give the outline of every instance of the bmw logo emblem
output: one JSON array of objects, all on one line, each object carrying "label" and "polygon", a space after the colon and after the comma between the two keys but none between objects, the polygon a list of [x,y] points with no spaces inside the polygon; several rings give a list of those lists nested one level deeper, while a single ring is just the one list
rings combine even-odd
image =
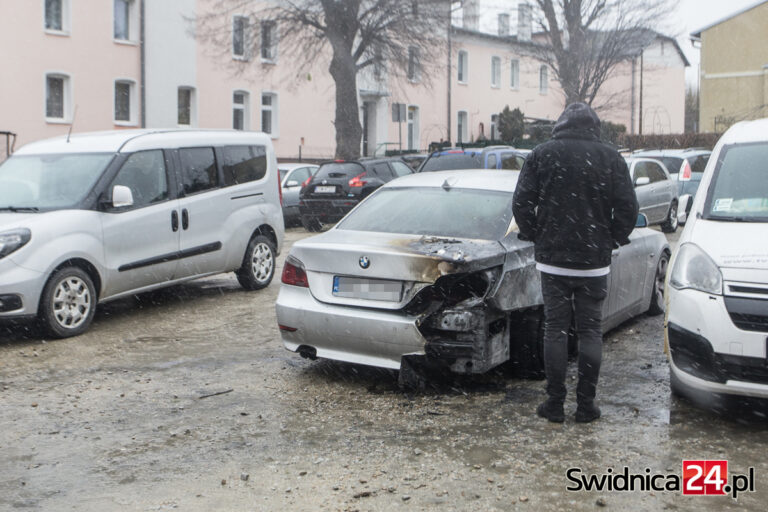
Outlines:
[{"label": "bmw logo emblem", "polygon": [[370,259],[366,256],[361,256],[359,260],[359,264],[362,269],[366,269],[370,267]]}]

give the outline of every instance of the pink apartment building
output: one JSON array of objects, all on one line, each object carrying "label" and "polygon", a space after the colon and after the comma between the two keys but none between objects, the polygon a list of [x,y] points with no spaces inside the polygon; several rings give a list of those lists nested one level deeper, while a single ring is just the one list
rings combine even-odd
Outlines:
[{"label": "pink apartment building", "polygon": [[[0,44],[4,57],[3,78],[0,82],[0,130],[18,133],[16,145],[64,133],[139,127],[161,128],[174,127],[231,128],[270,132],[279,157],[333,157],[335,143],[334,120],[334,85],[322,58],[310,64],[280,48],[280,27],[236,12],[226,13],[221,44],[216,45],[194,38],[195,20],[211,10],[212,0],[0,0]],[[528,117],[555,120],[563,107],[563,97],[551,70],[529,55],[532,35],[528,4],[522,4],[516,34],[511,34],[508,14],[500,15],[497,33],[479,32],[476,19],[464,18],[462,27],[452,28],[449,72],[447,36],[444,56],[436,62],[423,62],[411,68],[410,76],[396,76],[387,69],[366,68],[357,81],[364,136],[362,151],[368,155],[396,148],[425,150],[434,141],[470,142],[479,137],[496,138],[496,115],[507,105],[520,108]],[[642,133],[681,133],[684,125],[684,69],[688,64],[674,40],[654,33],[642,50],[632,53],[606,84],[603,94],[613,99],[612,107],[601,114],[604,119],[623,124],[630,133],[638,133],[642,116]],[[404,104],[405,114],[400,122],[393,121],[393,104]],[[0,158],[6,147],[0,143]]]}]

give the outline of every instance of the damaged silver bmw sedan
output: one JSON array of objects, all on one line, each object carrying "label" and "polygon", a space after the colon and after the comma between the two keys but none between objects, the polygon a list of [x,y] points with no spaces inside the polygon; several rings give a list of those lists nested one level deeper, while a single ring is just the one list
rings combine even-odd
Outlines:
[{"label": "damaged silver bmw sedan", "polygon": [[[286,259],[276,311],[284,347],[309,359],[324,358],[399,370],[402,384],[418,365],[441,366],[457,373],[482,373],[506,362],[521,376],[543,376],[542,340],[543,318],[540,276],[535,267],[533,244],[519,240],[510,207],[519,172],[473,171],[418,173],[392,181],[376,191],[327,232],[295,243]],[[604,304],[604,332],[641,313],[658,314],[664,312],[663,290],[670,249],[662,233],[641,227],[630,234],[631,243],[614,251],[609,279],[609,295]]]}]

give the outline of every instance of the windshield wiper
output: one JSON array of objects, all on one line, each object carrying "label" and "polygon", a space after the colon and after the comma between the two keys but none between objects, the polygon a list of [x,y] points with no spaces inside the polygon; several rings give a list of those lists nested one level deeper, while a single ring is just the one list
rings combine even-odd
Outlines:
[{"label": "windshield wiper", "polygon": [[3,206],[5,207],[0,207],[0,211],[8,211],[16,213],[17,212],[40,212],[39,208],[35,207],[28,207],[22,206],[18,207],[14,206]]},{"label": "windshield wiper", "polygon": [[758,219],[753,217],[735,216],[718,216],[712,215],[707,218],[707,220],[730,222],[762,222],[759,220],[755,220]]}]

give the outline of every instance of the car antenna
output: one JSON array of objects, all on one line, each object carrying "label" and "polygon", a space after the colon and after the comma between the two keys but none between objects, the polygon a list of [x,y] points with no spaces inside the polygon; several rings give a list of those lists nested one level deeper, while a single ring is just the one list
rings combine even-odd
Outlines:
[{"label": "car antenna", "polygon": [[451,186],[447,178],[446,178],[443,184],[442,183],[442,188],[447,191],[451,190]]},{"label": "car antenna", "polygon": [[71,123],[68,132],[66,142],[69,143],[76,116],[77,112],[77,105],[75,105]]}]

